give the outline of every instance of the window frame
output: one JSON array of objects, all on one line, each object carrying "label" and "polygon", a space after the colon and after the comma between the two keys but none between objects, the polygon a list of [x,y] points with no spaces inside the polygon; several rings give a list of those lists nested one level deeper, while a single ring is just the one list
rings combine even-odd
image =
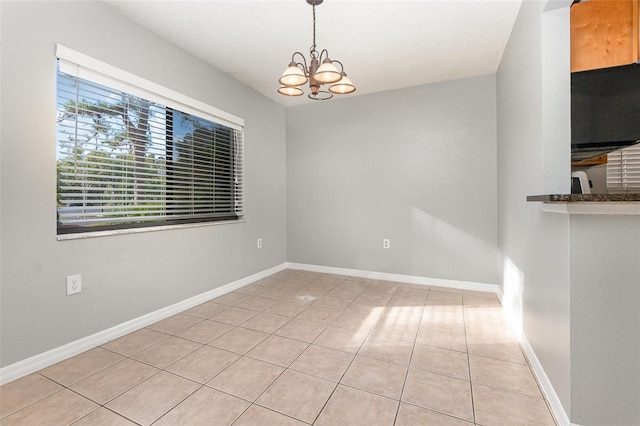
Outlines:
[{"label": "window frame", "polygon": [[[208,217],[182,217],[171,219],[156,219],[147,221],[112,224],[102,224],[97,226],[77,225],[68,225],[61,227],[59,217],[57,221],[57,236],[58,240],[107,235],[120,234],[232,223],[244,222],[244,172],[243,168],[244,154],[244,120],[192,98],[60,45],[57,45],[56,53],[61,71],[72,76],[118,91],[144,99],[165,108],[165,114],[179,112],[200,120],[211,122],[216,129],[220,125],[234,130],[229,134],[229,151],[225,155],[229,157],[232,164],[228,167],[230,175],[226,175],[231,184],[231,198],[226,206],[231,208],[234,213],[217,215],[211,210]],[[215,204],[215,189],[211,190],[211,202]],[[214,144],[219,143],[218,139],[205,140]],[[56,136],[56,153],[60,143]],[[211,186],[216,186],[216,181],[212,177]],[[211,158],[211,165],[215,168],[215,159]],[[56,98],[59,90],[57,81],[56,86]],[[170,132],[165,124],[165,135]],[[165,149],[169,142],[168,138],[165,143]],[[165,208],[167,199],[164,193]],[[195,173],[192,165],[191,172]],[[189,200],[193,204],[194,198]]]}]

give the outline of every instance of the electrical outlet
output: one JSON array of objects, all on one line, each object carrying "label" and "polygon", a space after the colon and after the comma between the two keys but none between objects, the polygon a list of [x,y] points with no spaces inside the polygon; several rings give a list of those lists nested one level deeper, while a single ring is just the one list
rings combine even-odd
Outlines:
[{"label": "electrical outlet", "polygon": [[263,244],[262,238],[258,238],[257,241],[257,248],[260,249],[262,248]]},{"label": "electrical outlet", "polygon": [[386,249],[390,249],[390,239],[383,239],[383,248]]},{"label": "electrical outlet", "polygon": [[71,295],[82,292],[81,276],[82,275],[79,274],[75,275],[67,276],[67,295]]}]

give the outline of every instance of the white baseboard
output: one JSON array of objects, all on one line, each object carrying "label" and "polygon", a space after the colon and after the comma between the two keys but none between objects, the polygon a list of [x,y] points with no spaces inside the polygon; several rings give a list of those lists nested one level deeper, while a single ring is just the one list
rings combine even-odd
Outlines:
[{"label": "white baseboard", "polygon": [[535,353],[525,336],[523,335],[521,339],[521,345],[532,369],[540,385],[558,425],[563,426],[577,426],[571,423],[562,405],[560,400]]},{"label": "white baseboard", "polygon": [[[163,319],[186,310],[217,297],[269,276],[287,268],[291,269],[350,276],[423,285],[438,286],[495,293],[502,303],[503,296],[498,285],[396,274],[341,268],[287,262],[206,292],[102,331],[10,365],[0,369],[0,385],[7,383],[37,371],[137,330]],[[522,345],[526,355],[559,424],[572,426],[562,406],[558,397],[528,341],[522,336]]]},{"label": "white baseboard", "polygon": [[285,267],[292,269],[351,276],[357,277],[400,282],[405,283],[422,285],[448,287],[452,288],[470,290],[489,292],[498,294],[499,289],[499,285],[464,281],[443,279],[406,275],[378,272],[341,268],[287,262]]},{"label": "white baseboard", "polygon": [[[549,405],[553,415],[556,421],[559,426],[579,426],[571,423],[557,394],[544,370],[533,349],[526,337],[524,333],[520,333],[520,342],[523,350],[528,361]],[[497,294],[502,305],[503,303],[503,292],[499,290]],[[512,328],[516,329],[515,324],[509,324]]]},{"label": "white baseboard", "polygon": [[184,311],[205,302],[256,281],[269,276],[286,268],[286,263],[268,269],[179,302],[99,332],[7,366],[0,369],[0,385],[7,383],[47,367],[56,363],[103,344],[173,315]]}]

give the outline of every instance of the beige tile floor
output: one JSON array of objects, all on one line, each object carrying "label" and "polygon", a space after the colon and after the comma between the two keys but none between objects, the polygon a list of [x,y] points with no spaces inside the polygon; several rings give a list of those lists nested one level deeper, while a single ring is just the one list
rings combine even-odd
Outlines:
[{"label": "beige tile floor", "polygon": [[308,272],[286,270],[0,387],[0,425],[305,425],[502,425],[509,424],[554,425],[553,419],[525,357],[504,320],[498,299],[493,294],[438,287],[429,287]]}]

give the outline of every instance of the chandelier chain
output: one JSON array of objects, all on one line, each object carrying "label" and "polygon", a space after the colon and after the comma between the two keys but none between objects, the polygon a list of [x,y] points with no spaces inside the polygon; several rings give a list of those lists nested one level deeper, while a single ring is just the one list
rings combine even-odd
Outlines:
[{"label": "chandelier chain", "polygon": [[312,5],[313,15],[313,42],[310,50],[311,56],[312,58],[316,56],[317,56],[316,47],[316,14],[315,5],[316,4]]}]

